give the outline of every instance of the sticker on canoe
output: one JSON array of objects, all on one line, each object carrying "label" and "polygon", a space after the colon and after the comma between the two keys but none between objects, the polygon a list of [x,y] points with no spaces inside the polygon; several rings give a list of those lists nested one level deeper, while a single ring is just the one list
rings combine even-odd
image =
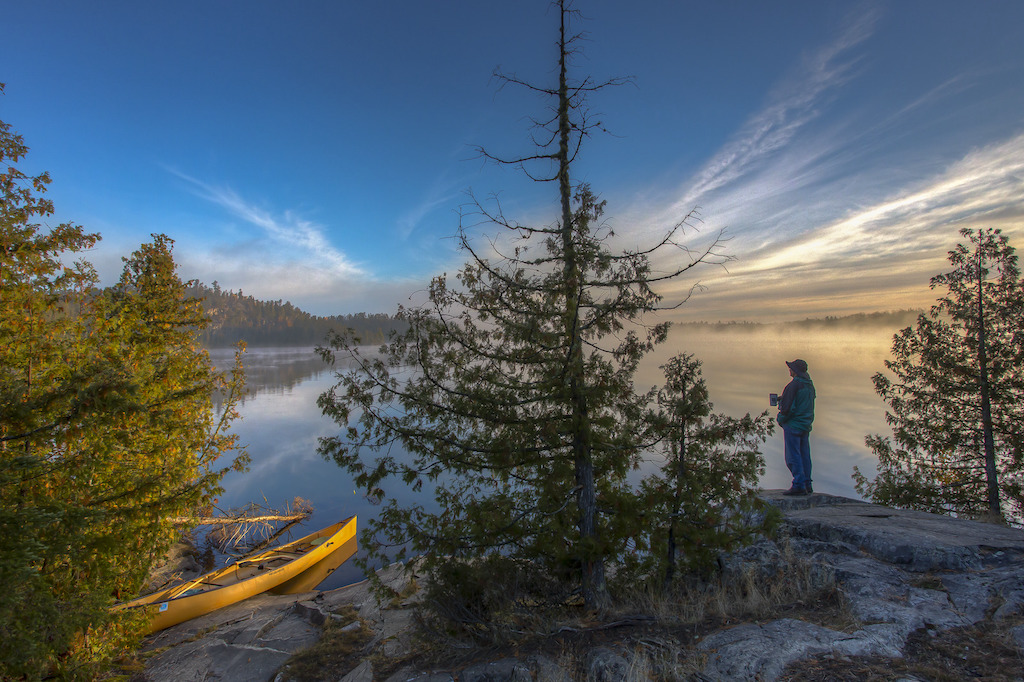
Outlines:
[{"label": "sticker on canoe", "polygon": [[168,608],[168,602],[164,602],[160,604],[159,608],[159,612],[163,612],[167,610]]}]

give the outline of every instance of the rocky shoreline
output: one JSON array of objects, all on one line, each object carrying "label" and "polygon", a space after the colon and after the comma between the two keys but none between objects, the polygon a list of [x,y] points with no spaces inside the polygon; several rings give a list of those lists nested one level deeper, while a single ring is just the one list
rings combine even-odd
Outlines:
[{"label": "rocky shoreline", "polygon": [[[725,559],[723,567],[727,574],[775,570],[786,554],[830,575],[856,625],[835,630],[803,618],[785,617],[737,624],[729,623],[702,635],[687,652],[691,680],[835,679],[808,676],[800,670],[904,660],[912,643],[970,627],[998,633],[1007,663],[1000,665],[989,651],[989,664],[1007,668],[1002,679],[1024,679],[1024,530],[879,506],[819,493],[800,498],[782,497],[779,491],[763,491],[763,498],[783,511],[785,521],[777,538],[757,543]],[[288,679],[287,665],[293,654],[318,642],[324,623],[349,606],[372,632],[359,660],[343,672],[323,679],[357,682],[415,680],[423,682],[471,682],[647,679],[646,674],[666,675],[640,666],[638,657],[647,647],[679,648],[672,638],[635,630],[592,643],[569,670],[559,658],[536,653],[510,656],[485,652],[444,669],[421,670],[415,666],[412,612],[409,603],[377,604],[365,582],[340,589],[295,596],[262,595],[164,631],[147,640],[145,670],[133,679],[141,681],[221,680],[226,682]],[[403,572],[395,567],[382,571],[381,578],[401,593],[404,583]],[[901,679],[926,679],[906,673]]]}]

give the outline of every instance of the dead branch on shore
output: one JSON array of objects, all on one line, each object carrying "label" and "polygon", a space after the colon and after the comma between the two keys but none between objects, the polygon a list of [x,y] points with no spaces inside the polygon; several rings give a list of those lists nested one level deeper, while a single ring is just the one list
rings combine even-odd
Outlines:
[{"label": "dead branch on shore", "polygon": [[195,523],[197,525],[227,525],[245,523],[253,523],[279,521],[295,522],[307,519],[311,512],[299,512],[288,514],[273,514],[249,516],[243,514],[227,517],[215,517],[209,516],[190,518],[192,517],[175,517],[170,519],[172,523],[179,524]]},{"label": "dead branch on shore", "polygon": [[280,528],[269,537],[258,543],[247,548],[241,558],[245,558],[251,555],[261,551],[267,548],[290,528],[301,520],[300,518],[299,520],[291,521]]},{"label": "dead branch on shore", "polygon": [[[206,534],[206,542],[221,552],[234,555],[251,553],[255,547],[262,547],[276,538],[285,530],[294,524],[306,519],[313,513],[313,507],[310,502],[300,497],[296,497],[281,510],[271,508],[268,504],[250,503],[241,508],[229,510],[218,515],[207,514],[201,517],[187,520],[198,525],[212,527]],[[279,522],[284,522],[284,527],[276,528]]]}]

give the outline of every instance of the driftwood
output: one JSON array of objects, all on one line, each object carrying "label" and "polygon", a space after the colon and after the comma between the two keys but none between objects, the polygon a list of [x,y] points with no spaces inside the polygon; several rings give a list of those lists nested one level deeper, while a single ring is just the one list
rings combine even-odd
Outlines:
[{"label": "driftwood", "polygon": [[[259,546],[279,536],[281,532],[296,523],[307,519],[313,512],[312,504],[297,496],[282,509],[276,509],[255,503],[251,503],[241,508],[224,511],[214,508],[207,508],[207,512],[215,510],[221,513],[216,516],[208,515],[199,517],[174,519],[175,523],[186,523],[209,527],[205,534],[206,542],[220,551],[231,555],[244,554],[251,552],[254,545]],[[285,524],[280,529],[276,527],[281,523]]]},{"label": "driftwood", "polygon": [[313,512],[313,504],[297,496],[280,510],[256,503],[248,504],[241,508],[224,510],[211,506],[199,510],[200,516],[169,518],[173,524],[208,528],[200,532],[205,551],[198,549],[200,541],[190,532],[151,572],[147,591],[155,591],[194,577],[213,568],[217,560],[214,549],[236,560],[265,548],[294,525],[307,519]]},{"label": "driftwood", "polygon": [[242,559],[261,551],[268,547],[294,525],[306,517],[302,517],[289,522],[277,530],[270,536],[248,549]]},{"label": "driftwood", "polygon": [[233,516],[201,517],[175,517],[169,520],[173,523],[181,525],[192,523],[199,525],[226,525],[278,521],[294,522],[307,519],[311,512],[302,511],[293,513],[271,514],[250,516],[245,514],[240,514]]}]

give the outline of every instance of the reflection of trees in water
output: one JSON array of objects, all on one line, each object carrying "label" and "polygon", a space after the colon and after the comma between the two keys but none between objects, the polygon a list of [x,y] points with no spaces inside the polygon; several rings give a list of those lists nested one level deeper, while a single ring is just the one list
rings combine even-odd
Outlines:
[{"label": "reflection of trees in water", "polygon": [[[260,394],[284,394],[308,379],[315,379],[330,369],[312,348],[262,349],[264,348],[248,349],[242,358],[246,374],[246,390],[242,400],[242,404]],[[210,350],[211,358],[218,370],[225,370],[229,368],[235,350],[219,348]],[[215,407],[220,410],[220,395],[215,400]]]},{"label": "reflection of trees in water", "polygon": [[315,379],[325,372],[329,371],[329,367],[311,349],[305,352],[285,355],[278,353],[264,353],[261,349],[246,354],[245,362],[246,376],[246,393],[241,402],[263,393],[282,394],[290,391],[299,384],[309,379]]},{"label": "reflection of trees in water", "polygon": [[[676,352],[694,353],[702,362],[711,397],[717,411],[734,417],[767,409],[769,392],[779,393],[788,380],[788,371],[783,361],[800,357],[808,361],[819,393],[819,412],[813,436],[817,450],[816,471],[824,486],[829,478],[834,482],[822,490],[856,497],[851,476],[853,464],[873,472],[874,457],[864,443],[864,434],[885,428],[885,405],[874,392],[871,377],[889,356],[892,335],[903,320],[894,319],[889,327],[877,325],[824,326],[819,329],[802,329],[785,325],[731,326],[720,330],[711,325],[675,325],[665,346],[645,360],[636,377],[640,389],[663,383],[663,373],[657,368]],[[286,397],[306,381],[330,382],[332,369],[320,359],[312,348],[251,348],[245,355],[248,399],[260,395]],[[781,453],[781,435],[764,448],[770,470],[786,474]],[[233,349],[211,349],[210,354],[218,370],[231,368]],[[309,429],[320,423],[320,411],[312,398],[300,411],[309,413]],[[283,411],[288,404],[289,420],[294,423],[293,403],[281,403]],[[285,446],[275,442],[266,446],[275,451]],[[347,370],[340,357],[335,370]]]},{"label": "reflection of trees in water", "polygon": [[[314,348],[249,348],[242,358],[246,373],[246,391],[241,403],[262,394],[284,395],[305,381],[318,379],[324,374],[336,370],[343,370],[348,367],[343,358],[339,358],[334,368],[325,363],[317,354]],[[214,348],[209,351],[211,358],[216,369],[223,371],[230,369],[234,356],[234,348]],[[216,396],[214,402],[216,410],[220,411],[220,396]],[[372,357],[374,350],[366,349],[366,357]]]}]

